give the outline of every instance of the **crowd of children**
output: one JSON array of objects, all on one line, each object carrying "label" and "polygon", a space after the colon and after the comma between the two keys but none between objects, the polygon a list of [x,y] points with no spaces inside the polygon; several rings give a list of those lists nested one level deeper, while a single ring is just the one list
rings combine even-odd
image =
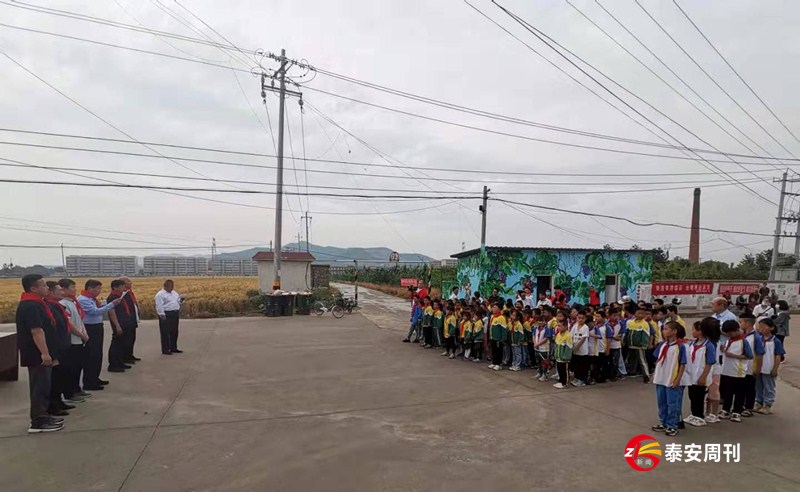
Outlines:
[{"label": "crowd of children", "polygon": [[[721,324],[719,317],[708,317],[693,324],[689,339],[686,324],[679,315],[677,306],[664,306],[663,301],[587,306],[574,305],[570,310],[540,304],[536,309],[522,301],[470,299],[433,300],[428,296],[413,299],[411,325],[403,343],[418,343],[425,349],[443,348],[442,356],[479,363],[486,358],[489,369],[518,371],[531,367],[541,383],[555,378],[554,388],[578,387],[641,376],[644,383],[655,383],[660,423],[652,428],[674,436],[683,425],[703,426],[725,419],[736,422],[755,413],[770,414],[775,401],[775,380],[784,352],[781,340],[775,336],[775,324],[768,316],[757,319],[750,311],[742,312],[737,322],[733,313]],[[690,399],[690,414],[682,418],[681,411],[685,391]]]}]

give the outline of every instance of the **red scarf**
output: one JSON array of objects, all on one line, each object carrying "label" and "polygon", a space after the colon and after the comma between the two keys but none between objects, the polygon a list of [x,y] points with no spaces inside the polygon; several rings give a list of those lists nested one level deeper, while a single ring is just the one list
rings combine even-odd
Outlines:
[{"label": "red scarf", "polygon": [[134,293],[131,289],[127,289],[128,295],[131,299],[133,304],[136,305],[138,304],[136,297]]},{"label": "red scarf", "polygon": [[43,308],[49,319],[53,327],[57,326],[56,325],[55,319],[52,313],[46,304],[43,298],[35,294],[28,292],[23,292],[20,297],[20,301],[32,301],[38,303]]},{"label": "red scarf", "polygon": [[695,343],[692,345],[691,360],[693,364],[694,362],[696,353],[700,348],[705,347],[707,343],[707,339],[703,339],[705,340],[699,344]]},{"label": "red scarf", "polygon": [[726,353],[731,346],[733,342],[741,340],[744,338],[742,335],[737,335],[737,336],[729,338],[729,339],[726,345]]},{"label": "red scarf", "polygon": [[113,293],[111,294],[116,296],[116,297],[121,299],[121,303],[120,303],[123,307],[126,314],[126,315],[131,316],[130,307],[127,302],[125,302],[121,295],[118,295]]},{"label": "red scarf", "polygon": [[70,333],[73,331],[73,327],[70,318],[69,314],[65,307],[60,303],[58,299],[51,297],[46,297],[48,307],[52,310],[54,305],[60,310],[64,317],[66,321],[67,328],[67,332]]},{"label": "red scarf", "polygon": [[80,295],[90,298],[94,299],[97,308],[101,307],[100,302],[92,293],[86,290],[82,290]]},{"label": "red scarf", "polygon": [[81,319],[82,320],[85,318],[86,314],[81,305],[77,300],[78,299],[74,296],[67,296],[68,299],[72,300],[78,312]]},{"label": "red scarf", "polygon": [[[676,341],[671,343],[670,342],[666,342],[661,351],[659,355],[656,363],[658,364],[660,362],[665,359],[670,347],[674,346],[678,346],[678,342]],[[677,349],[680,350],[680,348]]]}]

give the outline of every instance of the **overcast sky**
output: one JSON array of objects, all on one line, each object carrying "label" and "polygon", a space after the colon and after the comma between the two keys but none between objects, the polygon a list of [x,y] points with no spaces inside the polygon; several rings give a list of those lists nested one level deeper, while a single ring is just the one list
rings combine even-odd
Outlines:
[{"label": "overcast sky", "polygon": [[[689,226],[693,186],[708,182],[702,193],[703,227],[771,234],[777,208],[695,162],[573,148],[482,132],[398,114],[316,92],[315,88],[405,111],[507,133],[621,150],[682,156],[681,152],[561,133],[474,116],[404,99],[319,74],[303,89],[306,106],[302,121],[296,97],[286,101],[294,155],[302,156],[304,131],[306,157],[366,163],[360,166],[316,162],[286,161],[286,190],[304,192],[307,185],[343,187],[347,189],[308,188],[312,193],[429,195],[431,189],[477,196],[487,181],[520,181],[489,184],[494,198]],[[659,130],[625,107],[486,0],[472,3],[553,62],[642,123],[638,125],[565,75],[461,1],[187,1],[180,3],[242,49],[287,50],[287,55],[343,75],[440,100],[539,123],[657,143]],[[0,49],[71,98],[136,140],[274,154],[257,78],[249,73],[0,27]],[[0,244],[128,247],[132,249],[92,251],[68,248],[66,254],[153,254],[141,247],[210,246],[212,236],[220,246],[267,244],[273,236],[275,196],[190,192],[185,194],[251,206],[217,203],[144,190],[0,183]],[[480,244],[479,200],[375,200],[288,196],[285,203],[283,243],[296,240],[302,213],[310,208],[312,243],[334,246],[380,246],[442,258]],[[681,7],[790,129],[800,136],[800,74],[798,69],[800,8],[792,1],[680,2]],[[752,155],[751,151],[729,136],[630,57],[565,1],[504,0],[504,5],[708,143],[703,142],[598,75],[599,80],[686,146]],[[758,155],[789,155],[691,62],[633,1],[600,1],[621,22],[750,140],[717,115],[593,2],[577,0],[572,3]],[[672,255],[687,256],[689,231],[664,227],[638,227],[612,220],[575,216],[490,202],[487,238],[488,245],[593,247],[670,246]],[[217,179],[275,182],[275,170],[182,161],[190,170],[164,159],[3,145],[0,156],[40,166],[166,174],[174,179],[95,174],[85,176],[135,184],[233,189],[224,183],[180,180],[200,173]],[[0,128],[129,139],[0,55],[4,86],[0,94]],[[250,70],[258,63],[232,51],[25,10],[0,3],[1,23],[79,37]],[[744,86],[671,2],[643,0],[641,5],[780,143],[799,156],[800,145]],[[40,5],[199,38],[203,34],[224,42],[173,0],[51,1]],[[747,252],[772,247],[770,238],[702,231],[701,257],[735,261]],[[772,181],[785,165],[750,160],[755,177],[729,161],[712,163],[770,201],[777,202],[779,194]],[[141,145],[35,136],[2,131],[0,141],[154,153]],[[60,250],[0,247],[1,262],[60,264]],[[100,182],[49,170],[1,167],[5,179]],[[167,155],[275,166],[275,159],[159,148]],[[386,160],[315,113],[311,105],[348,131],[392,159],[393,169]],[[484,174],[410,170],[405,165],[492,172]],[[268,93],[267,104],[272,127],[277,131],[278,98]],[[316,170],[391,175],[387,178],[312,172]],[[641,173],[702,173],[694,176],[642,177]],[[628,174],[622,177],[575,177],[563,173]],[[301,82],[312,78],[295,66],[289,73]],[[245,183],[233,187],[271,191],[274,187]],[[550,173],[546,176],[504,175],[505,171]],[[679,188],[686,189],[628,193],[632,189]],[[276,69],[274,61],[262,60],[263,67]],[[722,155],[702,154],[709,159],[726,160]],[[111,238],[66,236],[56,232]],[[200,249],[181,253],[209,254]]]}]

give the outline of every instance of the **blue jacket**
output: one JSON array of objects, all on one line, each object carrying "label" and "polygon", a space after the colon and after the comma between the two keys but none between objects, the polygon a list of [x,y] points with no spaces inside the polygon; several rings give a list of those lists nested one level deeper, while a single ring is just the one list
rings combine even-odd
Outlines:
[{"label": "blue jacket", "polygon": [[416,305],[415,305],[412,311],[411,320],[411,324],[415,325],[421,320],[423,313],[423,312],[421,308],[418,304]]},{"label": "blue jacket", "polygon": [[97,307],[96,304],[95,299],[80,294],[77,299],[86,314],[83,320],[84,324],[103,324],[103,315],[115,307],[111,302],[101,307]]}]

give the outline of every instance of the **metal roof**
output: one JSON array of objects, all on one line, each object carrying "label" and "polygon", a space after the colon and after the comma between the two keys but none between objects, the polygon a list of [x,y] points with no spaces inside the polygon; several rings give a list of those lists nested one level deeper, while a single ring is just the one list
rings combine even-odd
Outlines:
[{"label": "metal roof", "polygon": [[[592,248],[557,247],[522,247],[500,246],[486,246],[486,250],[514,251],[523,250],[546,251],[567,251],[610,252],[651,252],[656,251],[651,249],[614,249]],[[476,248],[470,250],[459,252],[451,255],[451,258],[463,258],[480,252],[480,248]]]}]

